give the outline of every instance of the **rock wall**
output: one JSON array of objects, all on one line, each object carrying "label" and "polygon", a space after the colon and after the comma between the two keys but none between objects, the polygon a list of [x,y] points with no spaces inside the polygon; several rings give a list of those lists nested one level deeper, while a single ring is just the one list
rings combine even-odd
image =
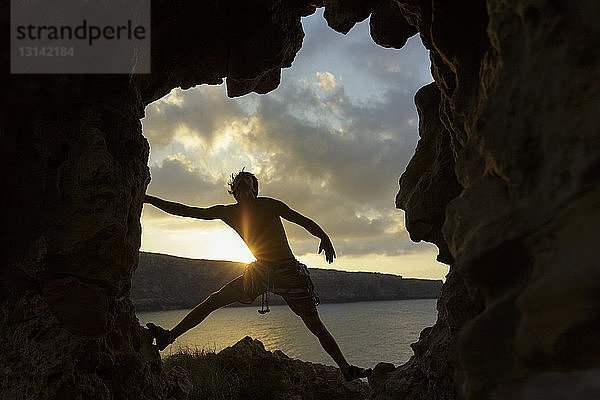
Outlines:
[{"label": "rock wall", "polygon": [[183,375],[161,373],[160,359],[136,320],[129,295],[132,274],[138,263],[142,195],[148,182],[148,148],[139,123],[145,106],[175,88],[226,81],[229,96],[267,92],[278,86],[280,69],[290,65],[303,40],[300,17],[323,5],[329,25],[342,33],[371,14],[371,36],[382,46],[400,47],[417,30],[430,52],[435,85],[422,90],[416,98],[421,115],[421,144],[403,179],[396,204],[406,209],[408,229],[415,240],[430,240],[440,247],[439,259],[452,265],[438,304],[439,316],[437,325],[423,332],[410,363],[399,368],[382,366],[372,382],[377,398],[455,398],[479,399],[568,397],[591,398],[598,389],[600,305],[600,269],[592,252],[599,239],[599,191],[600,163],[598,118],[600,2],[594,1],[530,0],[444,1],[438,0],[300,1],[181,1],[177,7],[165,0],[153,0],[152,5],[152,74],[131,77],[115,75],[9,75],[9,3],[2,1],[2,87],[0,119],[0,166],[2,250],[4,261],[0,270],[0,391],[5,397],[72,398],[164,398],[184,395],[176,381]]},{"label": "rock wall", "polygon": [[[600,271],[593,253],[599,230],[600,133],[598,129],[599,89],[598,47],[600,29],[593,21],[600,13],[598,2],[525,1],[447,2],[435,1],[397,1],[404,26],[416,27],[430,53],[435,86],[422,88],[415,98],[420,114],[420,140],[416,153],[400,181],[397,205],[406,210],[407,227],[413,239],[435,242],[440,249],[439,259],[452,266],[438,303],[439,317],[435,327],[424,331],[415,346],[415,355],[405,366],[380,365],[372,380],[376,398],[486,399],[523,398],[595,398],[600,395],[599,301]],[[376,29],[387,32],[392,27],[379,24]]]},{"label": "rock wall", "polygon": [[165,381],[158,373],[160,366],[159,357],[135,319],[134,309],[128,295],[140,241],[140,225],[139,218],[144,190],[149,177],[147,168],[148,144],[141,134],[140,118],[144,109],[128,76],[30,76],[4,75],[0,123],[1,127],[2,247],[3,261],[0,273],[0,366],[0,391],[5,399],[32,398],[152,398],[148,393],[160,394]]},{"label": "rock wall", "polygon": [[396,199],[396,206],[405,210],[406,227],[413,241],[425,240],[436,244],[439,249],[438,260],[451,265],[437,303],[438,317],[435,325],[422,331],[418,342],[411,345],[415,353],[407,363],[397,368],[390,364],[379,364],[370,380],[376,399],[400,398],[407,399],[453,399],[457,397],[455,376],[460,369],[456,362],[456,346],[458,333],[466,321],[481,311],[482,304],[468,292],[463,278],[453,265],[453,257],[440,230],[445,220],[445,210],[448,202],[460,194],[461,188],[456,179],[450,132],[441,122],[440,112],[441,93],[436,84],[432,83],[420,89],[414,97],[419,115],[419,141],[414,155],[400,179],[400,190]]},{"label": "rock wall", "polygon": [[475,97],[472,131],[458,141],[461,147],[456,158],[457,179],[465,189],[459,197],[449,203],[443,231],[456,261],[455,267],[464,276],[469,291],[483,298],[485,309],[462,329],[459,336],[458,353],[462,370],[458,381],[467,397],[549,398],[553,396],[593,398],[600,394],[598,375],[600,364],[600,267],[594,260],[594,248],[600,233],[600,190],[600,136],[598,114],[600,84],[598,71],[600,28],[594,21],[600,13],[600,3],[592,1],[577,2],[531,1],[508,2],[488,1],[489,20],[487,31],[491,46],[482,59],[480,70],[480,89]]},{"label": "rock wall", "polygon": [[303,40],[300,17],[312,8],[290,1],[182,1],[175,7],[171,1],[153,0],[152,5],[152,75],[9,75],[9,2],[2,2],[0,26],[3,42],[0,111],[0,166],[2,251],[3,259],[0,271],[0,393],[2,398],[155,399],[185,396],[177,382],[183,376],[162,374],[159,354],[136,319],[130,293],[132,275],[138,263],[141,203],[148,181],[148,143],[142,134],[140,121],[146,105],[178,86],[186,88],[200,83],[220,83],[225,77],[230,95],[240,95],[251,91],[264,92],[277,87],[280,69],[290,65]]}]

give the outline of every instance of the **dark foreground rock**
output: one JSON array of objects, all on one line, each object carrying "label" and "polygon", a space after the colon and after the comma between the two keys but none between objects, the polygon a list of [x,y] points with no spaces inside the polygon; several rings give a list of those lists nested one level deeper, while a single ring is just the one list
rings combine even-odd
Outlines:
[{"label": "dark foreground rock", "polygon": [[[0,74],[0,188],[0,227],[2,263],[0,271],[0,392],[4,398],[158,399],[174,397],[165,390],[158,353],[148,351],[149,340],[138,325],[130,295],[132,275],[138,264],[141,235],[140,219],[143,196],[150,179],[148,164],[149,146],[141,131],[145,105],[167,94],[174,87],[187,88],[204,83],[218,84],[226,78],[229,96],[253,92],[265,93],[279,86],[280,69],[290,66],[303,41],[301,17],[315,10],[303,2],[279,1],[260,2],[178,1],[152,0],[151,49],[151,74],[10,74],[9,34],[2,35]],[[0,31],[8,33],[11,22],[10,2],[0,3]]]},{"label": "dark foreground rock", "polygon": [[[540,0],[452,2],[437,0],[396,2],[404,23],[392,23],[406,32],[406,24],[418,30],[425,46],[429,49],[434,83],[419,90],[415,98],[420,118],[419,130],[420,142],[401,180],[396,205],[406,211],[406,226],[413,240],[434,242],[440,250],[438,258],[451,266],[438,303],[438,319],[436,325],[423,331],[410,362],[399,367],[380,366],[372,381],[376,399],[545,399],[595,399],[600,397],[600,270],[595,250],[600,239],[600,138],[598,104],[600,90],[599,61],[600,26],[594,22],[600,14],[600,3],[592,0],[568,2]],[[379,18],[376,32],[392,30],[389,18]]]},{"label": "dark foreground rock", "polygon": [[186,370],[191,378],[192,386],[189,396],[190,400],[200,399],[255,400],[263,399],[284,400],[362,400],[370,398],[370,390],[368,385],[360,380],[346,382],[337,368],[290,358],[281,351],[267,351],[259,340],[245,337],[236,344],[217,353],[193,353],[185,352],[172,355],[165,360],[165,367],[168,372],[174,367]]},{"label": "dark foreground rock", "polygon": [[[132,299],[137,311],[161,310],[194,307],[212,293],[231,280],[243,273],[246,264],[237,262],[183,258],[163,254],[140,252],[140,265],[133,276]],[[310,268],[311,277],[322,303],[430,298],[437,298],[443,281],[420,279],[406,279],[398,275],[368,272],[349,272],[330,269]],[[280,296],[270,296],[270,304],[285,304]]]}]

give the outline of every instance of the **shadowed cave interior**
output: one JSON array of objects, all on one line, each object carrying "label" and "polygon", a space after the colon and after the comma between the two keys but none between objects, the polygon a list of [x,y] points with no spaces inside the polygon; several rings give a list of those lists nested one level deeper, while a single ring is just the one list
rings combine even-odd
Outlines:
[{"label": "shadowed cave interior", "polygon": [[[289,67],[302,43],[300,18],[323,6],[329,27],[345,34],[355,23],[371,16],[371,36],[378,45],[400,48],[416,32],[430,53],[433,82],[416,92],[415,100],[419,114],[419,146],[401,179],[396,205],[406,211],[406,225],[412,239],[430,241],[439,247],[439,259],[451,267],[439,299],[437,324],[424,330],[409,362],[401,366],[379,365],[370,380],[373,399],[449,399],[546,398],[549,394],[589,399],[598,393],[600,270],[592,251],[599,235],[598,80],[589,80],[597,72],[600,5],[592,1],[569,3],[541,0],[460,2],[424,1],[303,1],[183,2],[178,8],[163,0],[152,1],[152,74],[131,76],[107,75],[9,75],[6,49],[2,93],[2,248],[7,260],[0,277],[2,339],[0,391],[10,398],[44,393],[42,398],[186,398],[181,370],[164,371],[146,332],[138,325],[129,296],[132,276],[139,259],[141,202],[148,182],[148,145],[142,134],[140,121],[145,106],[175,88],[226,82],[228,96],[268,92],[278,86],[281,68]],[[8,18],[0,24],[8,30]]]}]

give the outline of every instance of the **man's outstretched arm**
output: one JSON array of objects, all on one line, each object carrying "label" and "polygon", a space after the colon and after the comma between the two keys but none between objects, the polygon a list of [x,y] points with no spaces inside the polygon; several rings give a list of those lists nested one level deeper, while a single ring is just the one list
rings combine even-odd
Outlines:
[{"label": "man's outstretched arm", "polygon": [[332,263],[336,255],[331,241],[328,236],[318,224],[309,218],[293,210],[283,202],[273,199],[274,204],[279,215],[289,221],[300,225],[313,235],[321,239],[318,251],[319,255],[324,249],[327,263]]},{"label": "man's outstretched arm", "polygon": [[170,214],[179,216],[196,218],[209,220],[214,219],[222,219],[226,217],[226,206],[218,205],[206,208],[192,207],[184,205],[179,203],[167,201],[150,195],[145,195],[144,199],[144,203],[148,203]]}]

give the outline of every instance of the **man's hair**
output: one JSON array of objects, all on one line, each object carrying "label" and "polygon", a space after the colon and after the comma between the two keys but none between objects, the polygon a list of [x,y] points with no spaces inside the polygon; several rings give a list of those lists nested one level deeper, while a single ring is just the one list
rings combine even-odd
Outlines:
[{"label": "man's hair", "polygon": [[244,186],[253,192],[255,196],[258,196],[258,181],[254,174],[247,172],[243,169],[235,175],[233,173],[231,176],[231,180],[228,184],[231,188],[227,191],[231,194],[236,193],[240,185]]}]

